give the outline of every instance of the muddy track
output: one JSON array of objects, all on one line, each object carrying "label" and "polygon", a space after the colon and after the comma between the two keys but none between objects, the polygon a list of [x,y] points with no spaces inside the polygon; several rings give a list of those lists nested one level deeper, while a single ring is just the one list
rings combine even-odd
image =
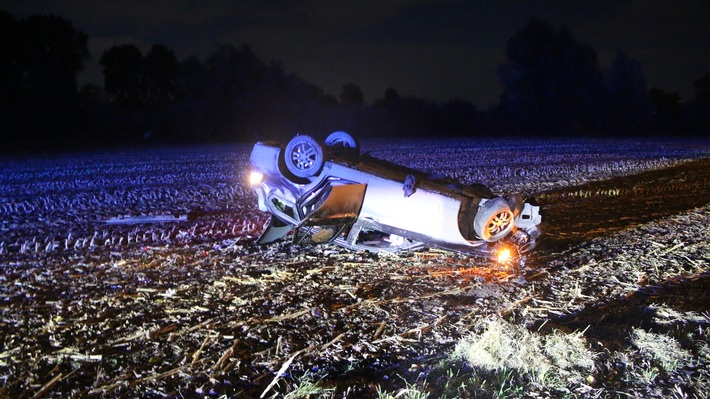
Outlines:
[{"label": "muddy track", "polygon": [[538,199],[544,210],[543,221],[545,232],[545,237],[539,248],[544,253],[563,250],[573,245],[604,235],[702,206],[710,202],[710,159],[700,159],[676,166],[587,184],[548,191],[539,195]]}]

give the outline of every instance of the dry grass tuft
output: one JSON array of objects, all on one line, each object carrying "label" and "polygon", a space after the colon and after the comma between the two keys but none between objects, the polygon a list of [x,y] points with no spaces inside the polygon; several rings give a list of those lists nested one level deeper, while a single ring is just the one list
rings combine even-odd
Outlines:
[{"label": "dry grass tuft", "polygon": [[567,385],[566,380],[572,379],[579,382],[581,378],[579,371],[591,371],[594,366],[594,354],[589,350],[585,339],[581,332],[569,334],[558,331],[546,336],[529,331],[523,326],[511,324],[500,317],[479,322],[476,327],[479,332],[462,339],[457,345],[452,356],[455,359],[464,360],[472,365],[489,371],[502,372],[509,370],[515,370],[535,383],[548,387],[555,387]]},{"label": "dry grass tuft", "polygon": [[555,331],[550,335],[545,338],[544,351],[555,366],[561,370],[580,370],[591,371],[594,367],[595,363],[594,361],[595,355],[588,349],[586,340],[583,335],[583,332],[576,332],[568,334],[560,331]]},{"label": "dry grass tuft", "polygon": [[681,367],[689,365],[693,358],[690,352],[683,348],[677,340],[669,336],[646,331],[636,327],[632,332],[631,337],[632,344],[639,349],[642,354],[651,356],[666,372],[671,373]]},{"label": "dry grass tuft", "polygon": [[291,391],[284,395],[284,399],[301,399],[316,398],[325,399],[334,397],[335,389],[333,388],[325,388],[320,386],[319,381],[313,381],[310,376],[306,375],[299,379],[295,388]]}]

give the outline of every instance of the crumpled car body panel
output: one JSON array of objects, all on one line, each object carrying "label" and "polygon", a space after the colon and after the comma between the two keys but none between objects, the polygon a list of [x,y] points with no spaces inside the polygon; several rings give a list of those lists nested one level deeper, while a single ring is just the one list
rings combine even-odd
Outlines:
[{"label": "crumpled car body panel", "polygon": [[[432,178],[425,173],[361,154],[353,148],[315,148],[323,152],[305,158],[303,151],[313,152],[309,146],[305,151],[290,143],[286,146],[273,142],[257,142],[250,157],[251,172],[259,177],[251,184],[258,196],[259,208],[272,215],[272,222],[256,243],[264,244],[281,239],[293,231],[293,240],[297,243],[317,243],[329,242],[349,249],[392,252],[411,251],[426,247],[432,247],[482,256],[492,256],[501,245],[511,245],[520,253],[530,251],[536,244],[536,239],[541,236],[539,206],[516,197],[506,199],[494,196],[485,186],[467,186],[448,179]],[[294,158],[302,169],[313,168],[296,177],[283,165]],[[307,144],[314,147],[312,138]]]}]

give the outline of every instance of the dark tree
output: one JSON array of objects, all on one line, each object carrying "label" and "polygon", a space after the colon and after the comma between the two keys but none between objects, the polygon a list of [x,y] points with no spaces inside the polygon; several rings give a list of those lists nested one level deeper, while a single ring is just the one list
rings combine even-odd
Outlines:
[{"label": "dark tree", "polygon": [[646,80],[639,62],[631,59],[622,51],[618,51],[607,74],[607,93],[606,108],[607,133],[615,135],[642,135],[649,132],[652,112],[652,104],[646,84]]},{"label": "dark tree", "polygon": [[400,101],[400,96],[396,89],[390,87],[385,90],[384,98],[383,100],[385,105],[388,104],[394,104]]},{"label": "dark tree", "polygon": [[111,100],[112,107],[111,111],[104,120],[99,135],[105,137],[114,142],[135,142],[140,140],[150,129],[143,113],[144,101],[142,80],[143,60],[141,52],[135,45],[118,45],[105,50],[100,60],[100,64],[103,68],[104,80],[104,89]]},{"label": "dark tree", "polygon": [[76,31],[71,22],[56,16],[35,15],[27,18],[22,24],[22,33],[25,45],[26,67],[29,83],[35,87],[45,87],[60,90],[66,89],[77,90],[77,75],[84,69],[86,61],[91,58],[87,48],[88,36],[82,32]]},{"label": "dark tree", "polygon": [[206,58],[205,63],[194,57],[189,58],[179,64],[177,75],[178,96],[170,108],[171,118],[177,126],[176,131],[179,136],[196,141],[252,140],[256,138],[274,138],[280,136],[286,137],[296,132],[311,132],[315,126],[320,126],[330,119],[324,109],[329,105],[338,104],[332,98],[324,95],[321,90],[294,75],[287,75],[279,62],[273,62],[268,65],[261,61],[247,45],[237,48],[230,46],[220,46]]},{"label": "dark tree", "polygon": [[23,70],[22,62],[20,58],[21,52],[17,42],[20,40],[20,23],[10,14],[0,10],[0,120],[2,120],[4,125],[3,129],[8,136],[7,138],[14,141],[18,139],[20,130],[18,116],[21,110],[19,102],[22,96],[22,81],[21,81]]},{"label": "dark tree", "polygon": [[[344,112],[331,97],[324,95],[323,90],[312,84],[307,83],[294,74],[285,74],[280,65],[272,64],[261,88],[261,92],[268,98],[267,112],[259,125],[265,127],[267,131],[278,132],[282,135],[291,135],[294,131],[312,133],[333,130],[334,125],[341,129],[352,129],[353,119],[342,117]],[[358,110],[352,110],[350,116],[357,115]]]},{"label": "dark tree", "polygon": [[266,70],[266,66],[255,54],[249,46],[244,45],[237,49],[232,46],[220,46],[217,50],[207,57],[205,64],[211,77],[209,84],[210,94],[217,99],[230,103],[241,97],[246,97],[258,84]]},{"label": "dark tree", "polygon": [[82,115],[81,119],[82,125],[80,130],[82,142],[86,144],[104,144],[111,138],[104,135],[105,131],[101,126],[108,122],[111,104],[101,87],[97,85],[89,83],[84,85],[79,89],[79,93]]},{"label": "dark tree", "polygon": [[173,51],[164,45],[157,44],[152,46],[150,50],[143,60],[143,86],[145,101],[150,105],[159,105],[166,104],[175,98],[176,85],[177,59]]},{"label": "dark tree", "polygon": [[348,83],[342,86],[342,91],[339,97],[341,104],[348,106],[359,107],[363,106],[364,102],[364,96],[363,92],[359,86],[353,83]]},{"label": "dark tree", "polygon": [[11,15],[0,11],[0,49],[2,56],[0,63],[0,111],[5,125],[3,129],[10,130],[10,139],[40,145],[51,145],[60,144],[78,135],[79,119],[81,114],[77,83],[77,75],[84,67],[86,62],[90,57],[87,47],[88,36],[74,29],[72,23],[57,16],[35,15],[17,22]]},{"label": "dark tree", "polygon": [[207,69],[206,96],[210,105],[210,109],[206,110],[208,116],[205,120],[207,127],[201,133],[201,139],[218,140],[232,139],[243,134],[249,128],[245,118],[257,106],[253,100],[257,93],[258,87],[266,71],[267,67],[256,55],[249,46],[243,45],[238,49],[232,46],[221,46],[208,56],[205,63]]},{"label": "dark tree", "polygon": [[141,51],[134,45],[118,45],[110,48],[104,52],[100,60],[100,64],[103,68],[104,80],[104,89],[108,95],[121,104],[131,107],[136,106],[142,102],[142,83],[143,57]]},{"label": "dark tree", "polygon": [[140,106],[149,108],[156,105],[163,105],[174,99],[176,94],[176,76],[178,63],[173,51],[164,45],[157,44],[152,46],[145,58],[135,45],[120,45],[112,47],[105,51],[101,58],[100,63],[103,67],[104,79],[104,87],[107,93],[122,104],[129,106]]},{"label": "dark tree", "polygon": [[694,82],[695,92],[695,101],[710,102],[710,73],[706,73],[705,75],[698,79]]},{"label": "dark tree", "polygon": [[695,94],[693,99],[688,106],[687,116],[688,132],[694,135],[702,136],[706,136],[708,131],[710,131],[710,73],[705,74],[694,82]]},{"label": "dark tree", "polygon": [[651,101],[653,106],[652,119],[653,133],[656,135],[670,135],[679,134],[682,130],[682,107],[680,94],[676,92],[672,93],[668,93],[658,88],[653,88],[650,92]]},{"label": "dark tree", "polygon": [[177,77],[178,63],[173,51],[164,45],[155,44],[144,57],[136,45],[119,45],[110,48],[103,53],[99,63],[103,66],[105,92],[112,98],[115,108],[114,120],[107,124],[105,134],[111,135],[116,140],[174,139],[176,125],[171,119],[169,106],[176,98],[178,91]]},{"label": "dark tree", "polygon": [[374,136],[389,137],[417,137],[449,135],[440,107],[436,103],[413,97],[401,97],[394,88],[388,88],[385,92],[384,98],[375,100],[369,112],[371,120],[369,133]]},{"label": "dark tree", "polygon": [[207,72],[207,68],[198,57],[192,56],[178,63],[176,70],[176,86],[177,96],[182,98],[189,97],[202,97],[206,95]]},{"label": "dark tree", "polygon": [[441,135],[460,137],[469,136],[475,134],[476,113],[476,109],[473,104],[460,100],[451,100],[442,106],[440,112],[440,116],[437,124]]},{"label": "dark tree", "polygon": [[500,105],[511,118],[515,129],[522,133],[531,133],[547,135],[570,135],[597,131],[599,127],[598,114],[603,91],[602,75],[597,63],[597,55],[591,47],[577,43],[566,28],[556,29],[544,22],[536,19],[531,19],[526,26],[509,40],[506,46],[506,62],[498,68],[498,76],[504,92]]},{"label": "dark tree", "polygon": [[200,131],[206,128],[205,123],[208,119],[207,115],[211,107],[207,94],[208,88],[208,75],[207,68],[198,57],[192,56],[178,63],[175,76],[176,92],[176,98],[168,109],[167,118],[171,120],[173,124],[179,128],[174,129],[174,138],[181,141],[193,141]]}]

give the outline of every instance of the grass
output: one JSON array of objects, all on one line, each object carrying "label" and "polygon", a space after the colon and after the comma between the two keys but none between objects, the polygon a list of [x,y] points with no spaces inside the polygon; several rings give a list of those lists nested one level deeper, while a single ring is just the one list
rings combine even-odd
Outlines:
[{"label": "grass", "polygon": [[378,385],[377,392],[377,399],[427,399],[430,394],[416,387],[415,385],[405,381],[405,388],[400,389],[394,394],[382,391]]},{"label": "grass", "polygon": [[634,328],[631,334],[631,341],[634,346],[639,349],[640,353],[645,356],[649,356],[661,367],[668,373],[672,373],[678,369],[691,363],[692,359],[690,352],[683,348],[677,340],[667,335],[649,332],[639,328]]},{"label": "grass", "polygon": [[589,350],[586,340],[582,332],[566,333],[557,330],[544,338],[544,353],[560,371],[580,370],[591,371],[594,367],[594,359],[595,355]]},{"label": "grass", "polygon": [[314,380],[314,376],[310,373],[307,373],[297,379],[296,385],[293,390],[284,395],[284,399],[296,399],[319,398],[323,399],[328,398],[332,398],[335,392],[335,388],[326,388],[319,386],[320,380]]},{"label": "grass", "polygon": [[[452,358],[465,361],[476,369],[512,376],[519,375],[524,379],[541,387],[556,389],[565,387],[571,381],[582,384],[594,368],[594,354],[590,351],[583,335],[579,332],[570,334],[559,331],[544,335],[529,331],[523,326],[513,324],[500,317],[480,322],[476,325],[478,331],[460,341],[454,351]],[[501,387],[505,387],[505,382],[511,378],[503,378]]]},{"label": "grass", "polygon": [[528,331],[524,326],[513,324],[499,317],[478,321],[473,328],[473,333],[459,341],[449,359],[443,361],[436,367],[431,376],[442,383],[428,389],[425,382],[420,389],[406,382],[406,387],[394,393],[378,391],[378,399],[410,398],[419,399],[428,398],[436,390],[436,398],[494,398],[499,399],[524,397],[532,390],[545,394],[554,392],[556,396],[574,398],[584,396],[571,392],[590,379],[595,365],[595,354],[590,350],[582,332],[566,333],[558,331],[545,335]]}]

